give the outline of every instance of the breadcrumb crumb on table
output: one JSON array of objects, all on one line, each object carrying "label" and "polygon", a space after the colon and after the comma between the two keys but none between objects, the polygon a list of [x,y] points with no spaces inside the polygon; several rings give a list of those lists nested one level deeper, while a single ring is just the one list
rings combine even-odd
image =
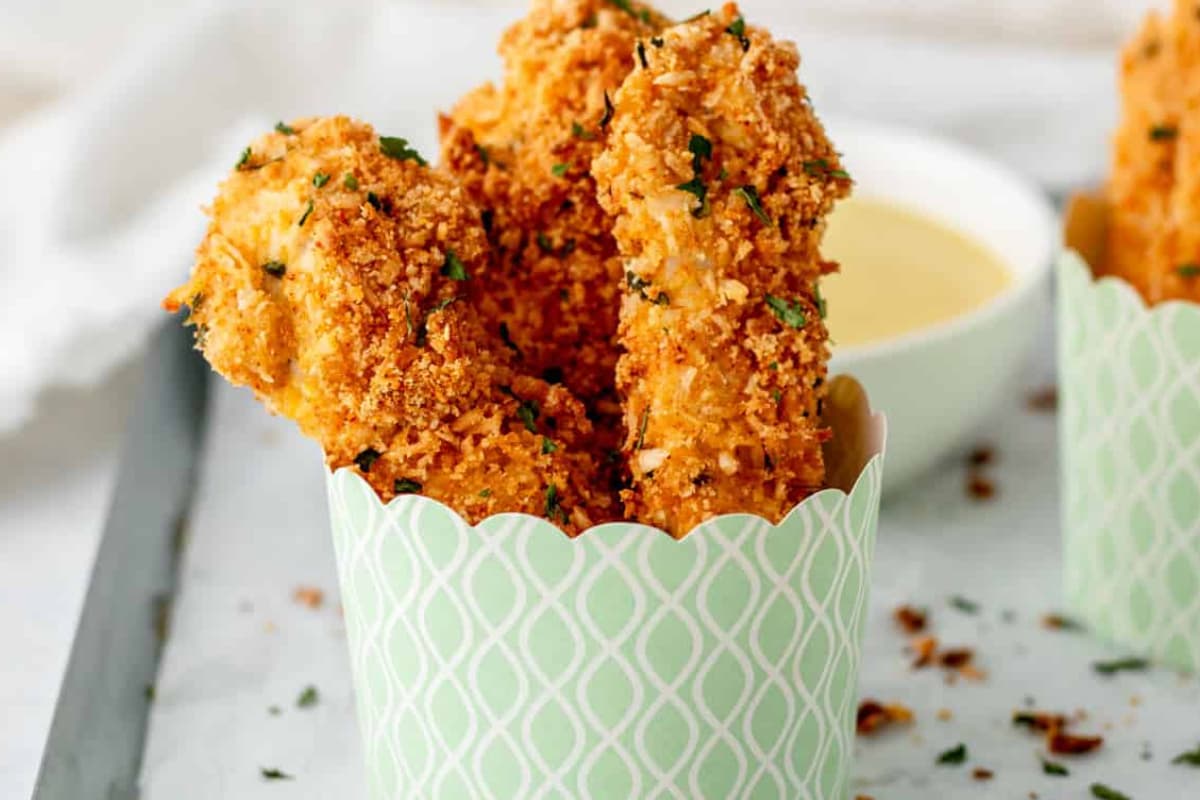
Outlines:
[{"label": "breadcrumb crumb on table", "polygon": [[830,434],[818,422],[829,348],[816,287],[819,277],[837,268],[821,258],[819,247],[826,217],[836,200],[849,193],[850,183],[796,76],[799,58],[794,47],[744,23],[734,5],[662,31],[662,46],[648,49],[613,98],[615,110],[605,148],[592,164],[601,204],[615,219],[615,235],[625,267],[619,341],[625,350],[617,367],[617,385],[624,404],[626,434],[623,447],[633,483],[622,495],[626,516],[659,526],[678,536],[717,513],[752,512],[776,521],[824,482],[821,444]]},{"label": "breadcrumb crumb on table", "polygon": [[477,207],[451,176],[433,171],[402,139],[378,136],[368,125],[338,117],[296,121],[251,143],[209,208],[210,224],[189,280],[164,301],[169,311],[188,305],[199,348],[215,369],[234,384],[248,386],[274,412],[289,417],[322,445],[330,468],[354,466],[385,500],[399,493],[418,492],[451,505],[471,522],[501,511],[520,511],[547,518],[572,534],[613,515],[609,496],[590,487],[597,465],[580,445],[592,432],[583,406],[564,389],[518,373],[502,344],[486,333],[464,289],[484,268],[488,245]]}]

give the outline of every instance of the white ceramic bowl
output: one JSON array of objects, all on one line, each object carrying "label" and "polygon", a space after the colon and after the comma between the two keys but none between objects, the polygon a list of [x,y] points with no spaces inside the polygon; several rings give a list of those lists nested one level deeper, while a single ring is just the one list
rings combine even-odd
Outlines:
[{"label": "white ceramic bowl", "polygon": [[1060,240],[1056,216],[1043,193],[1008,168],[959,145],[922,133],[847,120],[825,119],[827,129],[855,182],[855,195],[886,200],[916,210],[957,229],[989,247],[1009,268],[1016,279],[1001,295],[960,317],[882,342],[834,349],[830,372],[853,374],[867,388],[873,408],[886,412],[889,424],[885,488],[889,492],[901,487],[965,444],[963,439],[982,421],[1016,376],[1047,316],[1050,299],[1048,276]]}]

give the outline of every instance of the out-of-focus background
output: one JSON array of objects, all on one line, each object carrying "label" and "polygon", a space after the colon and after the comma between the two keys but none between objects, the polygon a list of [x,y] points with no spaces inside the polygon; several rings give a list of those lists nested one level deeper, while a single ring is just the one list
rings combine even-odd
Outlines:
[{"label": "out-of-focus background", "polygon": [[[498,69],[487,36],[523,12],[523,2],[250,2],[196,5],[178,0],[85,2],[81,0],[0,1],[0,515],[0,797],[27,796],[34,778],[113,479],[142,341],[161,315],[155,303],[183,275],[203,222],[197,209],[250,135],[280,118],[345,111],[412,139],[432,154],[433,109]],[[1115,107],[1115,50],[1149,5],[1138,0],[744,0],[744,16],[798,41],[818,110],[930,129],[993,153],[1056,194],[1101,180]],[[397,72],[397,54],[415,51],[427,54],[425,70]],[[701,9],[708,0],[671,0],[659,6],[682,17]]]}]

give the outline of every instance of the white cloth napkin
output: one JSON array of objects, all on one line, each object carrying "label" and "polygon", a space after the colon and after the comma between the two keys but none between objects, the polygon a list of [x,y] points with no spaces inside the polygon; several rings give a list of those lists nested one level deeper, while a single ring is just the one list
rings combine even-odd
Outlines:
[{"label": "white cloth napkin", "polygon": [[[434,115],[472,85],[499,74],[494,42],[506,23],[523,13],[523,3],[352,2],[333,4],[291,0],[232,3],[183,12],[128,49],[118,62],[59,102],[0,135],[0,425],[0,432],[18,426],[32,411],[39,391],[52,384],[89,385],[133,352],[162,313],[157,304],[168,289],[184,277],[204,223],[200,208],[250,136],[283,118],[340,113],[360,116],[383,132],[410,137],[427,156],[436,155]],[[905,28],[904,37],[845,32],[827,13],[804,12],[781,0],[743,0],[746,17],[798,42],[804,57],[801,76],[811,87],[818,110],[931,129],[982,147],[1050,188],[1061,189],[1098,180],[1114,108],[1112,52],[1023,44],[980,44],[957,38],[945,43]],[[696,3],[673,0],[662,7],[687,14]]]}]

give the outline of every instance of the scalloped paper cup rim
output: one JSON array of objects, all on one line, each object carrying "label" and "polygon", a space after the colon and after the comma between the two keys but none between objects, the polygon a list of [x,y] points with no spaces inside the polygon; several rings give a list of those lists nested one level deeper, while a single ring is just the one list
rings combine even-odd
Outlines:
[{"label": "scalloped paper cup rim", "polygon": [[651,526],[621,522],[598,525],[571,539],[545,520],[518,513],[496,514],[472,526],[444,504],[411,494],[383,504],[357,473],[343,469],[329,475],[330,512],[371,797],[740,797],[760,794],[842,800],[848,793],[861,644],[882,481],[885,419],[872,413],[857,382],[831,381],[826,416],[843,446],[828,453],[831,477],[847,484],[808,496],[776,525],[754,514],[730,514],[708,520],[679,541]]},{"label": "scalloped paper cup rim", "polygon": [[1102,199],[1084,194],[1071,200],[1066,218],[1065,249],[1058,264],[1059,296],[1060,447],[1063,489],[1064,583],[1067,603],[1100,637],[1178,668],[1200,670],[1200,304],[1178,300],[1149,305],[1134,287],[1120,277],[1096,275],[1090,264],[1101,261],[1107,210]]}]

